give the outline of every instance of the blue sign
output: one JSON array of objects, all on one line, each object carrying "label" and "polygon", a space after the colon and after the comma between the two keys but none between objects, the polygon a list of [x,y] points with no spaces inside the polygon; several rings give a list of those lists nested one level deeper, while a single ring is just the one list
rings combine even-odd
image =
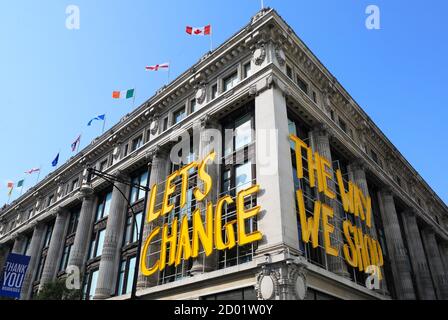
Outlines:
[{"label": "blue sign", "polygon": [[28,266],[31,257],[23,255],[10,253],[5,264],[0,280],[0,296],[15,298],[19,299],[24,279]]}]

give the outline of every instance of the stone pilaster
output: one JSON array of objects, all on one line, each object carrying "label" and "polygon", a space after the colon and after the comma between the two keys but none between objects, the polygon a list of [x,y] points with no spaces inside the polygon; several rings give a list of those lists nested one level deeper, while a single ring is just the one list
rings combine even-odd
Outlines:
[{"label": "stone pilaster", "polygon": [[[162,149],[158,148],[153,150],[149,180],[149,187],[151,188],[157,184],[159,189],[158,190],[156,201],[156,205],[160,205],[162,200],[164,184],[161,182],[165,181],[169,168],[169,153]],[[141,268],[139,268],[139,272],[137,286],[138,290],[157,285],[158,279],[158,271],[149,277],[145,276],[141,273]],[[146,223],[146,215],[143,220],[144,228],[142,241],[144,242],[155,227],[163,225],[162,224],[163,219],[157,219],[151,223]],[[149,267],[153,265],[157,261],[158,257],[151,255],[151,252],[156,252],[160,250],[160,243],[150,244],[150,246],[146,257],[141,256],[141,259],[146,259],[146,262]],[[158,238],[154,240],[160,239]]]},{"label": "stone pilaster", "polygon": [[444,268],[438,246],[435,234],[433,230],[429,227],[423,228],[422,233],[423,242],[431,273],[438,299],[448,300],[448,281],[446,271]]},{"label": "stone pilaster", "polygon": [[[346,278],[350,278],[350,274],[348,272],[347,266],[342,256],[342,249],[344,245],[342,231],[342,223],[344,219],[344,214],[342,206],[337,203],[336,199],[331,199],[320,193],[318,197],[322,202],[328,204],[333,208],[334,214],[332,221],[335,229],[331,238],[331,243],[333,247],[337,249],[339,253],[338,257],[326,255],[328,263],[329,270],[337,274]],[[324,127],[317,127],[312,133],[312,141],[315,151],[328,160],[332,166],[332,158],[330,146],[330,142],[328,129]],[[332,179],[327,181],[330,189],[336,192],[334,172],[331,172]]]},{"label": "stone pilaster", "polygon": [[[94,299],[107,299],[114,293],[118,270],[121,257],[120,253],[123,236],[125,220],[127,216],[126,211],[128,207],[127,199],[124,198],[122,194],[127,195],[129,194],[129,188],[126,184],[119,182],[115,182],[112,194],[110,212],[107,220],[107,224],[100,264],[97,284]],[[119,172],[120,179],[129,179],[127,177],[120,173]]]},{"label": "stone pilaster", "polygon": [[388,251],[392,269],[394,283],[398,299],[405,300],[411,300],[416,299],[412,281],[411,269],[408,256],[405,248],[397,214],[394,201],[393,195],[390,190],[386,190],[379,192],[380,208]]},{"label": "stone pilaster", "polygon": [[26,254],[26,252],[24,252],[26,246],[27,240],[27,239],[25,236],[21,235],[17,235],[17,236],[14,240],[14,244],[11,252],[17,254]]},{"label": "stone pilaster", "polygon": [[[220,126],[217,122],[207,116],[205,116],[201,121],[201,125],[194,128],[200,130],[199,135],[199,148],[198,152],[199,156],[199,161],[202,161],[210,152],[215,151],[216,155],[215,162],[208,164],[207,169],[208,173],[211,177],[214,184],[210,193],[205,200],[197,205],[201,212],[203,221],[205,221],[206,206],[206,202],[216,203],[218,197],[219,183],[219,169],[218,164],[221,157],[221,153],[219,149],[220,143],[216,144],[217,141],[221,141]],[[193,265],[190,270],[192,275],[216,270],[217,266],[217,251],[215,250],[207,258],[204,253],[200,253],[197,258],[193,261]]]},{"label": "stone pilaster", "polygon": [[427,300],[432,300],[436,299],[434,287],[431,278],[430,272],[426,258],[424,249],[415,213],[411,211],[402,212],[402,216],[405,234],[408,245],[415,278],[416,287],[420,299]]},{"label": "stone pilaster", "polygon": [[275,251],[284,249],[299,254],[299,237],[297,223],[297,214],[295,204],[295,195],[290,144],[286,101],[285,96],[277,86],[274,80],[269,79],[270,87],[261,93],[253,92],[257,94],[255,98],[256,160],[256,175],[257,183],[261,188],[256,202],[261,208],[257,223],[258,230],[264,235],[259,243],[256,254],[263,255]]},{"label": "stone pilaster", "polygon": [[256,276],[256,282],[255,289],[258,300],[303,300],[306,296],[307,288],[306,269],[304,264],[291,260],[262,266],[261,271]]},{"label": "stone pilaster", "polygon": [[54,214],[56,217],[51,239],[50,241],[46,259],[45,260],[45,264],[43,268],[41,279],[40,278],[39,290],[43,290],[42,289],[44,285],[51,282],[55,279],[59,262],[61,258],[65,237],[65,235],[69,219],[69,215],[67,211],[61,208],[55,209]]},{"label": "stone pilaster", "polygon": [[444,267],[444,270],[448,270],[448,242],[444,241],[446,242],[440,242],[439,245],[439,249]]},{"label": "stone pilaster", "polygon": [[38,265],[41,254],[44,239],[44,235],[46,228],[45,224],[39,223],[35,225],[29,248],[28,249],[26,255],[31,256],[29,263],[27,271],[25,275],[22,287],[21,296],[20,300],[25,300],[30,299],[31,294],[32,290],[32,283],[36,275]]},{"label": "stone pilaster", "polygon": [[81,187],[82,199],[82,204],[73,246],[69,258],[68,266],[76,266],[82,272],[84,265],[87,258],[89,242],[91,235],[92,225],[94,217],[94,210],[93,206],[94,202],[93,190],[89,185],[85,184]]}]

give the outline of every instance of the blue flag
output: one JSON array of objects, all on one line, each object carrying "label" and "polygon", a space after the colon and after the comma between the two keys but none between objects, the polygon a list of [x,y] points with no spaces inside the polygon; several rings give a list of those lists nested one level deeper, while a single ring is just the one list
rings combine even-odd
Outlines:
[{"label": "blue flag", "polygon": [[95,120],[103,120],[104,122],[105,118],[105,114],[101,114],[103,115],[98,115],[97,117],[93,118],[88,122],[87,126],[91,126],[92,122]]},{"label": "blue flag", "polygon": [[52,162],[52,166],[55,167],[57,166],[59,159],[59,153],[58,153],[54,160]]},{"label": "blue flag", "polygon": [[0,276],[0,296],[15,298],[19,300],[24,278],[27,270],[30,258],[31,257],[23,255],[10,253],[5,264],[3,273]]}]

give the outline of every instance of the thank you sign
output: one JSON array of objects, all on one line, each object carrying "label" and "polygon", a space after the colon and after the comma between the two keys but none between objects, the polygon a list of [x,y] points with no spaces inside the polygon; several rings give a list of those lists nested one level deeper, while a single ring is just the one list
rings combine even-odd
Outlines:
[{"label": "thank you sign", "polygon": [[31,257],[23,255],[10,253],[7,260],[2,273],[0,277],[1,283],[0,292],[0,296],[15,298],[20,298],[20,294],[24,279],[28,266]]}]

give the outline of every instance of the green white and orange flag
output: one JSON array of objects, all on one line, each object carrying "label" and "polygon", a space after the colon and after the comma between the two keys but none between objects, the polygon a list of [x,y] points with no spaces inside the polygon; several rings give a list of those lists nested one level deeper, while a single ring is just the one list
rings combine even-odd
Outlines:
[{"label": "green white and orange flag", "polygon": [[113,91],[112,96],[112,98],[117,99],[126,99],[133,98],[134,96],[134,89],[127,89],[129,90],[119,91]]},{"label": "green white and orange flag", "polygon": [[8,181],[7,184],[8,192],[8,196],[11,196],[12,192],[14,188],[14,182],[10,181]]}]

